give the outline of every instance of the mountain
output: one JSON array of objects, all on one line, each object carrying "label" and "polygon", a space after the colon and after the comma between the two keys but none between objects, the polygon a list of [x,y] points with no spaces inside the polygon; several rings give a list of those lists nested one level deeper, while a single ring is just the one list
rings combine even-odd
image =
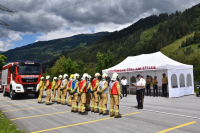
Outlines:
[{"label": "mountain", "polygon": [[43,41],[35,42],[35,43],[24,46],[10,50],[3,53],[7,58],[7,60],[5,61],[9,62],[23,60],[40,61],[38,62],[44,63],[49,61],[65,52],[73,49],[79,47],[83,47],[88,46],[90,45],[101,37],[107,35],[109,35],[109,32],[99,32],[101,33],[91,34],[83,34],[77,35],[70,37],[58,39],[47,41]]},{"label": "mountain", "polygon": [[[78,72],[80,73],[89,72],[87,73],[93,74],[98,71],[99,73],[103,69],[105,69],[115,65],[123,60],[128,56],[133,56],[141,54],[157,52],[158,51],[165,47],[170,46],[164,53],[169,56],[175,59],[176,58],[167,54],[171,51],[175,54],[177,53],[172,50],[182,49],[187,51],[184,53],[191,53],[192,49],[199,47],[199,45],[195,44],[195,47],[191,48],[183,47],[185,48],[180,48],[180,46],[173,48],[173,43],[180,42],[180,39],[186,38],[194,34],[194,32],[200,32],[200,4],[198,4],[189,9],[187,9],[183,12],[177,11],[171,14],[163,13],[159,15],[152,15],[146,18],[142,18],[137,22],[126,28],[122,30],[114,32],[110,34],[99,39],[92,44],[88,46],[84,47],[77,47],[73,49],[63,53],[58,59],[58,57],[45,64],[44,67],[49,66],[48,70],[50,69],[54,72],[55,67],[57,62],[62,59],[61,57],[69,58],[73,61],[75,66],[77,67],[77,61],[80,65],[83,70]],[[194,70],[195,74],[196,72],[195,79],[196,81],[200,76],[199,69],[200,71],[200,62],[199,65],[195,66]],[[187,54],[183,54],[182,58],[181,62],[188,64],[194,64],[194,62],[188,61],[183,61]],[[183,44],[188,44],[189,41]],[[185,39],[190,40],[192,39]],[[54,69],[51,68],[54,67]]]},{"label": "mountain", "polygon": [[3,54],[3,51],[0,51],[0,54]]}]

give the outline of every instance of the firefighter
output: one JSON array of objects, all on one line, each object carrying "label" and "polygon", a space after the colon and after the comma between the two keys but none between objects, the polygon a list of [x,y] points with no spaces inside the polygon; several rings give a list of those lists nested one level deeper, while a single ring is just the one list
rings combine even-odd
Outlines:
[{"label": "firefighter", "polygon": [[57,77],[55,77],[53,78],[52,87],[52,102],[55,102],[56,93],[57,87],[57,79],[58,81]]},{"label": "firefighter", "polygon": [[47,94],[46,99],[46,105],[50,105],[51,91],[51,87],[50,76],[46,76],[46,82],[45,86],[46,96]]},{"label": "firefighter", "polygon": [[71,95],[71,89],[74,76],[72,73],[70,76],[70,80],[69,78],[70,82],[69,80],[67,88],[68,94],[68,106],[71,106],[72,104],[73,95]]},{"label": "firefighter", "polygon": [[85,112],[86,102],[86,98],[87,84],[87,80],[88,74],[86,73],[84,74],[83,74],[82,78],[80,79],[82,79],[79,83],[79,87],[78,94],[80,98],[79,104],[79,108],[77,109],[79,109],[79,113],[83,115],[88,113]]},{"label": "firefighter", "polygon": [[[119,113],[119,95],[121,100],[122,98],[122,94],[121,94],[119,81],[117,81],[118,75],[119,74],[115,73],[112,75],[112,81],[110,83],[110,91],[109,89],[110,93],[110,117],[114,117],[113,116],[116,118],[121,117],[121,115]],[[115,112],[114,110],[115,108]]]},{"label": "firefighter", "polygon": [[57,88],[58,86],[57,93],[57,103],[60,104],[61,102],[61,96],[62,82],[62,75],[59,75],[59,80],[57,82]]},{"label": "firefighter", "polygon": [[44,77],[41,77],[40,79],[38,91],[39,91],[38,102],[38,103],[42,103],[42,98],[44,90]]},{"label": "firefighter", "polygon": [[77,107],[78,103],[79,99],[78,101],[78,95],[79,81],[79,75],[80,74],[76,73],[74,75],[74,81],[72,83],[71,91],[71,95],[73,95],[73,99],[72,104],[71,112],[75,112],[79,111],[76,109],[78,109],[78,105]]},{"label": "firefighter", "polygon": [[86,111],[90,111],[90,107],[91,95],[91,86],[92,88],[91,84],[90,80],[91,82],[91,77],[92,76],[88,75],[87,88],[87,89],[86,93],[87,91],[86,96]]},{"label": "firefighter", "polygon": [[95,76],[95,77],[92,82],[92,97],[91,108],[91,112],[93,112],[98,113],[98,109],[99,95],[98,96],[97,91],[99,87],[99,85],[100,73],[96,73]]},{"label": "firefighter", "polygon": [[108,115],[107,112],[107,105],[108,97],[109,89],[108,82],[106,80],[108,76],[107,74],[103,74],[102,77],[102,79],[99,84],[99,88],[98,91],[100,95],[99,110],[99,114]]},{"label": "firefighter", "polygon": [[61,103],[62,105],[66,105],[66,101],[67,91],[68,79],[67,81],[68,75],[66,74],[63,75],[62,86],[62,90]]}]

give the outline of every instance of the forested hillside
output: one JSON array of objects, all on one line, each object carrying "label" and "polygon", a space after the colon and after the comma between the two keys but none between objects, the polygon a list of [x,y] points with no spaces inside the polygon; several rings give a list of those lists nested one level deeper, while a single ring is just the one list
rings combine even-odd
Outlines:
[{"label": "forested hillside", "polygon": [[[70,58],[74,62],[75,66],[75,71],[77,66],[78,61],[83,71],[79,73],[88,72],[93,74],[97,71],[101,72],[101,70],[109,67],[115,65],[123,60],[128,56],[132,56],[140,54],[149,53],[160,51],[164,47],[169,45],[181,38],[189,36],[200,30],[200,4],[195,6],[182,12],[177,11],[171,14],[164,13],[159,15],[153,15],[146,18],[141,19],[134,24],[120,31],[117,31],[105,37],[100,38],[99,40],[95,42],[91,45],[86,47],[79,47],[69,51],[62,54],[62,58]],[[52,66],[56,67],[55,62],[61,59],[57,58],[46,64],[45,63],[45,67],[49,65],[48,71]],[[191,62],[187,62],[180,60],[182,62],[188,64],[192,64]],[[56,72],[56,71],[52,73],[63,73],[61,72]],[[196,79],[200,76],[198,75],[194,78]],[[188,55],[183,55],[182,58],[183,58]],[[169,56],[175,59],[177,59],[173,56]],[[169,50],[165,52],[170,52]],[[186,47],[183,49],[187,49]]]},{"label": "forested hillside", "polygon": [[94,42],[101,37],[109,34],[109,32],[99,32],[101,33],[91,34],[83,34],[77,35],[70,37],[53,40],[47,41],[41,41],[31,44],[21,47],[13,49],[3,53],[7,58],[7,62],[17,61],[21,60],[25,60],[38,61],[42,63],[42,64],[51,60],[65,52],[73,49],[79,47],[83,47],[91,45]]}]

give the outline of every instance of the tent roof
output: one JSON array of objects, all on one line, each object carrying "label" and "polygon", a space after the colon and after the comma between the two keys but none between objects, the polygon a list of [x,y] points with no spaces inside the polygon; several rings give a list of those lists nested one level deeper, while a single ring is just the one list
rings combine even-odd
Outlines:
[{"label": "tent roof", "polygon": [[172,69],[193,69],[193,66],[191,65],[187,65],[176,61],[171,59],[160,52],[155,52],[157,53],[145,54],[144,54],[136,56],[130,56],[125,59],[125,60],[115,66],[112,67],[107,69],[103,70],[103,73],[123,72],[127,72],[139,70],[143,71],[150,70],[155,70]]}]

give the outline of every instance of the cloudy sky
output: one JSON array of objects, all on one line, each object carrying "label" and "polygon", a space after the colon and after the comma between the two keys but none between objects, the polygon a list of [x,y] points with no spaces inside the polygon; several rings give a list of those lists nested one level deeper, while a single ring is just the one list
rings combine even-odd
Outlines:
[{"label": "cloudy sky", "polygon": [[84,33],[94,33],[102,31],[110,31],[110,32],[122,29],[128,26],[142,18],[146,17],[153,14],[157,14],[166,12],[171,14],[177,10],[182,11],[195,5],[199,3],[199,0],[1,0],[0,4],[16,12],[14,14],[3,11],[0,10],[0,20],[9,24],[13,26],[8,27],[0,25],[0,51],[4,51],[18,47],[38,41],[42,41],[72,36],[73,35]]}]

